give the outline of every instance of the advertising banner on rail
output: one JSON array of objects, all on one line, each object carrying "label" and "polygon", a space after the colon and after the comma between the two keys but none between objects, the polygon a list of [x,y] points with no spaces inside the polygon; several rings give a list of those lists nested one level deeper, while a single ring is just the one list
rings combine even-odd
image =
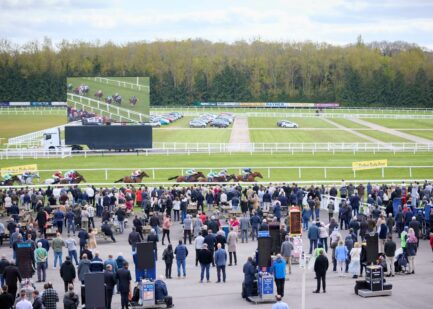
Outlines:
[{"label": "advertising banner on rail", "polygon": [[312,103],[280,102],[195,102],[193,106],[210,107],[253,107],[258,108],[256,107],[265,108],[334,108],[339,107],[339,103]]},{"label": "advertising banner on rail", "polygon": [[4,177],[4,175],[9,174],[7,173],[14,175],[19,175],[24,174],[22,173],[26,171],[31,172],[37,172],[38,170],[37,164],[31,164],[29,165],[25,165],[15,166],[5,167],[1,168],[1,176]]},{"label": "advertising banner on rail", "polygon": [[66,102],[0,102],[0,107],[50,107],[54,106],[59,107],[65,106],[67,105]]},{"label": "advertising banner on rail", "polygon": [[378,160],[366,161],[362,161],[352,162],[352,170],[354,171],[363,170],[374,169],[378,168],[387,167],[387,160],[385,159],[383,160]]}]

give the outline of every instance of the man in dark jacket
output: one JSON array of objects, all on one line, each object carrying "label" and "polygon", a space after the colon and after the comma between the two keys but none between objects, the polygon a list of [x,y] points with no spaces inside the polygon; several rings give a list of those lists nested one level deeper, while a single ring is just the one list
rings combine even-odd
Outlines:
[{"label": "man in dark jacket", "polygon": [[200,264],[201,268],[200,281],[201,284],[203,282],[204,274],[206,270],[206,276],[207,282],[210,282],[209,273],[210,265],[213,261],[213,256],[212,252],[208,249],[208,246],[205,242],[203,245],[203,249],[199,251],[198,256],[198,260]]},{"label": "man in dark jacket", "polygon": [[74,266],[71,261],[71,258],[68,256],[66,256],[66,259],[61,266],[60,271],[60,275],[64,282],[64,284],[65,294],[68,290],[68,286],[69,284],[73,284],[73,282],[76,277],[76,271]]},{"label": "man in dark jacket", "polygon": [[108,264],[105,271],[104,272],[104,281],[106,292],[106,301],[107,309],[111,309],[111,305],[114,288],[116,284],[116,277],[114,273],[112,271],[112,265]]},{"label": "man in dark jacket", "polygon": [[245,294],[246,299],[249,301],[248,296],[252,296],[253,288],[253,283],[255,279],[255,275],[257,271],[255,266],[253,265],[253,261],[252,257],[248,257],[248,261],[244,264],[243,269],[244,276]]},{"label": "man in dark jacket", "polygon": [[130,291],[130,283],[132,279],[131,276],[130,272],[128,269],[129,265],[126,261],[123,266],[123,268],[119,269],[116,274],[116,278],[118,282],[118,289],[121,295],[121,308],[123,309],[127,309],[129,308],[128,303],[129,303],[128,299],[128,295]]},{"label": "man in dark jacket", "polygon": [[13,308],[14,302],[14,298],[8,291],[8,286],[6,285],[2,285],[1,290],[2,288],[2,292],[0,295],[0,308],[10,309]]},{"label": "man in dark jacket", "polygon": [[309,253],[311,256],[313,249],[315,250],[317,246],[318,240],[320,238],[319,231],[317,224],[313,224],[309,227],[308,232],[308,238],[310,241],[310,246]]},{"label": "man in dark jacket", "polygon": [[5,255],[3,255],[1,256],[0,265],[0,286],[1,288],[4,284],[4,280],[3,273],[6,267],[10,265],[10,264]]},{"label": "man in dark jacket", "polygon": [[149,242],[153,243],[153,249],[156,261],[157,259],[157,247],[158,237],[155,230],[153,229],[151,229],[151,231],[147,238],[147,242]]},{"label": "man in dark jacket", "polygon": [[252,228],[252,240],[254,241],[255,238],[258,238],[258,231],[260,226],[261,220],[259,216],[258,216],[256,212],[255,211],[253,215],[250,219],[250,223]]},{"label": "man in dark jacket", "polygon": [[216,238],[214,234],[213,234],[211,229],[208,230],[208,235],[206,235],[204,239],[204,243],[207,244],[207,247],[210,252],[211,250],[212,260],[212,265],[215,266],[213,258],[214,250],[216,243]]},{"label": "man in dark jacket", "polygon": [[142,240],[144,239],[143,234],[143,228],[142,230],[143,224],[142,222],[136,215],[133,221],[133,224],[137,232],[139,233]]},{"label": "man in dark jacket", "polygon": [[388,271],[387,277],[394,276],[394,258],[396,250],[396,244],[392,239],[392,235],[388,235],[388,239],[385,243],[384,247],[384,251],[386,258],[387,269]]},{"label": "man in dark jacket", "polygon": [[137,232],[135,227],[133,227],[132,230],[133,231],[129,234],[128,239],[129,244],[131,245],[132,251],[135,251],[136,249],[137,243],[141,242],[142,240],[142,238],[138,232]]},{"label": "man in dark jacket", "polygon": [[88,233],[85,229],[81,228],[78,234],[80,249],[80,257],[84,249],[85,245],[86,245],[89,238],[89,234]]},{"label": "man in dark jacket", "polygon": [[316,259],[314,266],[314,270],[316,274],[317,284],[317,289],[312,293],[320,293],[320,287],[322,281],[323,289],[323,293],[326,293],[326,273],[328,269],[329,263],[327,257],[324,256],[323,249],[319,251],[319,255]]},{"label": "man in dark jacket", "polygon": [[8,286],[8,292],[13,296],[13,300],[15,303],[15,299],[17,292],[17,281],[19,282],[23,281],[20,273],[18,269],[19,268],[14,265],[14,262],[10,262],[10,265],[6,267],[3,273],[4,278],[7,286]]}]

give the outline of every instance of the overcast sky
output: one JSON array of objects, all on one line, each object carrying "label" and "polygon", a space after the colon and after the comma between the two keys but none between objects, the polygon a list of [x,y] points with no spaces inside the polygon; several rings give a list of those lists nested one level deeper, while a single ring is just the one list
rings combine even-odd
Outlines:
[{"label": "overcast sky", "polygon": [[354,43],[358,34],[362,35],[365,42],[386,40],[391,41],[401,40],[417,44],[433,50],[433,0],[301,0],[297,1],[283,0],[151,0],[0,0],[0,37],[18,43],[49,37],[55,42],[63,39],[93,41],[98,39],[103,42],[110,40],[116,43],[141,40],[149,41],[193,38],[200,38],[216,41],[232,42],[238,40],[250,40],[259,38],[266,41],[303,41],[307,40],[337,44]]}]

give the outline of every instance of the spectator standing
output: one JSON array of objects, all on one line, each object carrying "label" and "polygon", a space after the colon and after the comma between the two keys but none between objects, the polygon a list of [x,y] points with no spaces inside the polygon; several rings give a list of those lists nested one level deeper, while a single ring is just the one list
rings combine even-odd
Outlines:
[{"label": "spectator standing", "polygon": [[204,242],[202,250],[200,250],[198,259],[201,267],[200,279],[200,283],[203,283],[204,275],[206,271],[206,277],[208,284],[210,281],[210,276],[209,272],[210,268],[210,264],[211,264],[213,259],[212,254],[212,252],[208,249],[208,245]]},{"label": "spectator standing", "polygon": [[89,236],[88,231],[83,228],[81,228],[78,234],[80,249],[80,256],[83,251],[85,246],[88,242]]},{"label": "spectator standing", "polygon": [[345,271],[345,265],[348,254],[348,250],[346,246],[344,244],[342,240],[340,240],[335,250],[335,257],[337,264],[337,269],[340,277],[344,276],[343,272]]},{"label": "spectator standing", "polygon": [[186,244],[187,237],[188,237],[189,243],[190,245],[192,241],[192,227],[193,229],[191,215],[189,214],[187,214],[186,217],[183,222],[184,228],[184,243]]},{"label": "spectator standing", "polygon": [[137,243],[140,243],[142,240],[142,238],[138,232],[137,232],[135,227],[132,227],[132,231],[131,232],[128,236],[128,242],[131,246],[131,250],[134,251],[136,251]]},{"label": "spectator standing", "polygon": [[[316,224],[312,224],[308,229],[308,238],[310,242],[309,254],[311,255],[313,250],[314,250],[317,248],[317,244],[320,237],[318,225]],[[318,223],[319,225],[321,224],[319,223]]]},{"label": "spectator standing", "polygon": [[111,309],[112,297],[114,292],[114,288],[116,284],[116,278],[115,273],[117,272],[113,272],[113,268],[111,264],[107,264],[109,265],[106,265],[106,269],[104,272],[104,281],[106,293],[106,301],[107,309]]},{"label": "spectator standing", "polygon": [[71,284],[69,284],[69,285],[63,299],[64,309],[77,309],[79,304],[79,299],[78,295],[74,292],[74,286]]},{"label": "spectator standing", "polygon": [[[44,283],[46,280],[46,268],[47,264],[46,262],[48,255],[47,251],[42,247],[42,243],[38,242],[38,248],[35,250],[34,255],[35,262],[37,267],[37,271],[38,281],[39,282],[43,281]],[[41,276],[41,272],[42,274],[42,279]]]},{"label": "spectator standing", "polygon": [[252,257],[248,257],[248,261],[244,264],[243,269],[244,276],[245,294],[246,299],[249,301],[248,297],[252,296],[253,290],[253,283],[255,279],[255,275],[257,271],[255,266],[253,263],[253,261]]},{"label": "spectator standing", "polygon": [[198,266],[198,255],[200,250],[202,249],[204,241],[204,236],[203,238],[201,231],[195,239],[194,242],[194,247],[196,252],[195,265]]},{"label": "spectator standing", "polygon": [[88,258],[87,254],[83,254],[78,266],[78,277],[82,284],[83,283],[84,285],[84,280],[85,274],[89,273],[90,271],[90,260],[88,260]]},{"label": "spectator standing", "polygon": [[272,309],[289,309],[289,308],[288,304],[282,301],[282,296],[280,295],[275,295],[276,301],[277,302],[272,305]]},{"label": "spectator standing", "polygon": [[26,297],[26,292],[25,290],[21,290],[20,295],[20,297],[16,304],[15,308],[18,309],[32,309],[32,304]]},{"label": "spectator standing", "polygon": [[273,275],[274,273],[274,278],[277,289],[277,294],[282,296],[280,297],[284,297],[284,289],[286,274],[286,263],[284,259],[282,258],[281,254],[277,254],[276,258],[273,262],[272,269]]},{"label": "spectator standing", "polygon": [[96,229],[94,229],[90,228],[89,231],[88,236],[89,234],[88,245],[88,249],[92,250],[93,251],[97,248],[97,244],[96,237],[97,233]]},{"label": "spectator standing", "polygon": [[70,257],[71,261],[75,260],[76,265],[78,266],[77,249],[77,245],[75,240],[73,237],[69,237],[66,241],[65,239],[65,245],[68,251],[68,256]]},{"label": "spectator standing", "polygon": [[260,217],[256,214],[258,213],[254,211],[253,214],[254,215],[250,218],[250,222],[252,230],[252,239],[254,242],[255,238],[258,238],[258,232],[260,225],[261,221]]},{"label": "spectator standing", "polygon": [[94,218],[95,216],[95,208],[91,205],[93,204],[89,204],[88,206],[87,204],[88,220],[89,227],[95,228]]},{"label": "spectator standing", "polygon": [[217,283],[221,283],[221,271],[222,273],[222,277],[224,284],[226,281],[226,271],[227,257],[227,253],[223,247],[222,249],[222,244],[218,242],[217,246],[217,250],[215,251],[214,258],[217,270]]},{"label": "spectator standing", "polygon": [[416,253],[417,255],[417,248],[418,240],[413,229],[409,227],[407,242],[407,253],[409,265],[408,269],[408,273],[411,274],[415,274],[415,262],[414,264]]},{"label": "spectator standing", "polygon": [[231,227],[227,238],[227,242],[229,255],[229,265],[227,266],[232,266],[233,259],[234,257],[234,264],[237,265],[237,259],[236,250],[238,235],[237,237],[237,232]]},{"label": "spectator standing", "polygon": [[357,241],[354,245],[354,246],[350,251],[350,265],[349,267],[353,276],[352,278],[358,278],[361,265],[360,266],[361,254],[361,247],[359,243]]},{"label": "spectator standing", "polygon": [[165,264],[165,278],[167,279],[171,279],[172,266],[174,258],[174,254],[173,249],[171,244],[169,244],[165,250],[163,252],[162,256],[162,260],[164,260]]},{"label": "spectator standing", "polygon": [[67,256],[64,263],[62,265],[60,269],[60,275],[64,282],[64,286],[65,292],[68,292],[68,287],[71,283],[73,285],[74,280],[76,277],[76,273],[74,265],[72,264],[71,257]]},{"label": "spectator standing", "polygon": [[43,304],[42,299],[40,295],[38,290],[34,290],[32,294],[33,298],[33,305],[32,303],[33,309],[43,309]]},{"label": "spectator standing", "polygon": [[58,259],[59,263],[59,268],[62,262],[62,252],[63,248],[65,245],[63,240],[61,237],[60,233],[57,233],[57,237],[53,240],[52,245],[53,250],[54,254],[54,265],[53,269],[56,269],[57,261]]},{"label": "spectator standing", "polygon": [[116,278],[118,282],[118,289],[121,295],[121,308],[124,309],[128,309],[129,307],[128,302],[129,304],[128,296],[130,292],[130,283],[132,279],[131,274],[128,268],[129,264],[125,262],[122,268],[118,270],[116,274]]},{"label": "spectator standing", "polygon": [[56,309],[57,307],[56,303],[59,302],[59,298],[57,293],[53,288],[52,284],[50,283],[45,283],[44,286],[44,290],[42,294],[42,301],[45,309]]},{"label": "spectator standing", "polygon": [[243,215],[239,221],[240,228],[241,232],[241,240],[243,244],[245,242],[248,243],[248,233],[250,226],[250,221],[246,214],[243,214]]},{"label": "spectator standing", "polygon": [[2,255],[0,261],[0,286],[1,288],[4,284],[5,279],[4,281],[3,273],[6,267],[10,265],[10,264],[5,255]]},{"label": "spectator standing", "polygon": [[8,291],[8,286],[6,285],[2,285],[1,288],[2,292],[0,295],[0,302],[1,308],[10,309],[12,309],[14,304],[14,297]]},{"label": "spectator standing", "polygon": [[393,235],[389,234],[388,239],[385,243],[384,247],[384,251],[386,259],[387,268],[388,272],[387,277],[393,276],[395,275],[394,264],[394,260],[396,249],[396,243],[392,240],[392,236]]},{"label": "spectator standing", "polygon": [[17,282],[21,283],[22,279],[21,275],[18,268],[13,261],[10,261],[10,265],[6,267],[3,273],[6,285],[8,286],[8,292],[13,296],[13,300],[15,303],[15,298],[17,294]]},{"label": "spectator standing", "polygon": [[168,215],[164,214],[162,229],[163,229],[162,241],[162,245],[164,245],[164,240],[166,235],[167,237],[169,245],[171,243],[170,238],[170,229],[172,224],[171,220],[170,215]]},{"label": "spectator standing", "polygon": [[186,247],[182,242],[182,240],[179,240],[179,243],[175,249],[174,254],[176,255],[177,269],[177,274],[179,279],[181,276],[181,267],[183,271],[183,276],[185,279],[186,275],[186,258],[188,254],[188,251]]},{"label": "spectator standing", "polygon": [[70,235],[71,229],[75,237],[75,215],[73,212],[72,207],[69,207],[65,215],[65,218],[67,226],[67,234],[69,238]]},{"label": "spectator standing", "polygon": [[289,234],[285,236],[285,241],[282,243],[280,252],[282,256],[285,260],[286,261],[286,265],[288,268],[288,274],[291,274],[291,264],[292,251],[294,250],[294,246],[290,240]]},{"label": "spectator standing", "polygon": [[317,287],[315,291],[312,292],[315,293],[320,293],[321,282],[322,283],[323,293],[326,293],[326,273],[328,269],[329,265],[328,259],[324,254],[324,253],[323,249],[319,251],[319,256],[315,259],[314,269],[316,276],[317,283]]}]

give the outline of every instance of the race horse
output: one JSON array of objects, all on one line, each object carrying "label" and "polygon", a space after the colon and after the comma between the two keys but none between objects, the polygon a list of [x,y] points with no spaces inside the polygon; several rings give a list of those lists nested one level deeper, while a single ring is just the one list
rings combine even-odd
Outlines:
[{"label": "race horse", "polygon": [[22,185],[32,185],[33,183],[33,179],[36,178],[40,178],[39,174],[35,173],[31,173],[26,177],[22,176],[24,175],[19,175],[18,177],[21,184]]},{"label": "race horse", "polygon": [[134,177],[132,176],[126,176],[114,182],[117,183],[141,183],[143,178],[145,177],[149,177],[149,176],[146,172],[142,171],[140,174],[140,175]]},{"label": "race horse", "polygon": [[117,105],[121,105],[122,100],[122,96],[116,93],[116,94],[112,96],[114,103],[119,104]]},{"label": "race horse", "polygon": [[66,179],[64,178],[56,181],[56,180],[52,178],[48,179],[45,180],[45,184],[49,185],[60,184],[77,184],[82,182],[86,182],[85,178],[81,174],[76,171],[75,170],[74,177],[71,179]]},{"label": "race horse", "polygon": [[109,104],[113,103],[113,100],[111,96],[109,96],[105,98],[105,103]]},{"label": "race horse", "polygon": [[204,179],[205,182],[206,180],[206,178],[202,172],[198,172],[190,176],[176,176],[168,178],[168,180],[172,180],[175,179],[177,183],[178,182],[196,182],[201,181]]},{"label": "race horse", "polygon": [[13,175],[10,179],[2,181],[0,181],[0,186],[10,186],[14,185],[15,182],[20,182],[20,180],[17,175]]},{"label": "race horse", "polygon": [[101,100],[102,96],[103,98],[103,94],[102,90],[98,90],[94,95],[98,100]]},{"label": "race horse", "polygon": [[263,178],[263,177],[260,172],[253,172],[249,174],[245,180],[243,175],[234,175],[230,176],[236,181],[241,182],[245,181],[248,182],[254,182],[256,177]]},{"label": "race horse", "polygon": [[135,96],[132,96],[129,100],[131,106],[135,106],[137,104],[138,100],[139,99]]},{"label": "race horse", "polygon": [[[211,181],[207,181],[210,182],[228,182],[232,180],[236,180],[236,176],[234,175],[229,175],[225,176],[213,176]],[[208,178],[209,180],[209,177]]]},{"label": "race horse", "polygon": [[83,96],[88,94],[88,93],[90,89],[88,85],[85,85],[83,84],[79,86],[74,89],[73,92],[75,94]]}]

